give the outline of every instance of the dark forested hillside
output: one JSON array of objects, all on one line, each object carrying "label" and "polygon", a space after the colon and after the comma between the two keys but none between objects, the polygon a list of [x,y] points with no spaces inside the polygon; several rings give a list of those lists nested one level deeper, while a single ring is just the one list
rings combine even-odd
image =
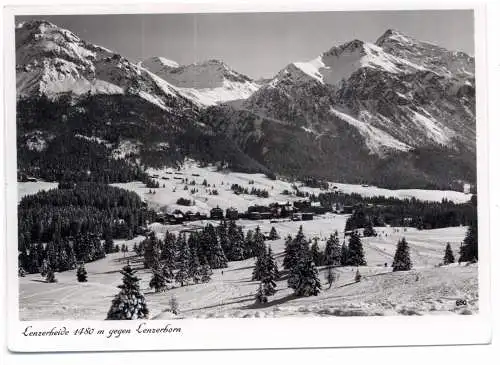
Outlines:
[{"label": "dark forested hillside", "polygon": [[[40,244],[54,246],[54,250],[66,250],[63,246],[74,247],[78,241],[81,246],[95,247],[97,251],[109,252],[111,247],[102,247],[101,240],[109,241],[115,238],[130,238],[141,232],[141,228],[146,222],[155,220],[155,213],[147,208],[137,194],[118,188],[96,183],[78,183],[72,188],[63,188],[40,192],[34,195],[24,197],[19,204],[18,211],[18,246],[21,255],[32,259]],[[92,255],[88,256],[82,255],[81,260],[90,261],[100,257]],[[28,271],[36,272],[40,267],[31,263]]]}]

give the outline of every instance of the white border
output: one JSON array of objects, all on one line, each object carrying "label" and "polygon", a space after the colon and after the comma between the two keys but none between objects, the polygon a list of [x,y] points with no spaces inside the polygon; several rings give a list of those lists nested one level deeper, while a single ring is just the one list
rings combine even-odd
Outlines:
[{"label": "white border", "polygon": [[15,93],[8,91],[15,90],[15,75],[12,71],[15,66],[14,31],[14,15],[33,14],[148,13],[281,11],[361,10],[475,8],[475,35],[477,122],[478,189],[480,258],[479,273],[480,314],[472,316],[379,317],[251,319],[227,319],[164,321],[149,321],[150,326],[159,327],[167,323],[183,328],[182,335],[147,335],[124,336],[103,341],[102,337],[25,337],[21,334],[26,326],[49,328],[65,326],[72,329],[81,327],[112,328],[131,328],[130,322],[87,321],[27,322],[18,321],[19,306],[18,301],[17,254],[16,245],[7,245],[7,310],[7,342],[10,350],[23,352],[44,351],[99,351],[122,350],[193,349],[280,348],[425,345],[489,343],[491,339],[490,318],[490,270],[488,168],[488,155],[486,109],[487,85],[486,81],[485,8],[474,3],[442,2],[438,4],[416,2],[394,5],[395,1],[376,4],[360,3],[327,5],[320,3],[297,4],[292,1],[254,4],[225,2],[220,0],[211,4],[157,4],[106,6],[102,5],[21,7],[4,9],[4,30],[5,130],[6,206],[7,242],[17,242],[17,213],[15,101]]}]

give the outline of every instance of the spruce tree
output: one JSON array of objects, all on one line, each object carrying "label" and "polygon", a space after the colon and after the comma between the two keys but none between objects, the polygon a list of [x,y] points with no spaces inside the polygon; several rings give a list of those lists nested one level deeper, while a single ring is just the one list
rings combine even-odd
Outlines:
[{"label": "spruce tree", "polygon": [[369,237],[376,236],[376,233],[373,227],[372,221],[370,220],[368,220],[368,221],[364,228],[363,232],[363,236],[365,237]]},{"label": "spruce tree", "polygon": [[226,268],[227,266],[227,259],[218,240],[214,227],[210,224],[208,224],[205,231],[204,236],[205,242],[205,246],[207,250],[207,259],[211,269]]},{"label": "spruce tree", "polygon": [[249,258],[254,256],[253,247],[254,246],[253,241],[253,232],[252,230],[248,230],[245,237],[244,244],[244,255],[245,259]]},{"label": "spruce tree", "polygon": [[279,279],[279,275],[280,276],[278,267],[276,261],[273,256],[273,252],[270,246],[268,246],[268,248],[266,256],[266,262],[265,267],[266,265],[266,270],[272,280],[276,280]]},{"label": "spruce tree", "polygon": [[263,276],[264,274],[265,276],[266,264],[266,254],[264,253],[257,257],[257,258],[252,275],[252,280],[261,280]]},{"label": "spruce tree", "polygon": [[165,290],[167,282],[163,274],[163,267],[160,267],[156,266],[152,268],[152,277],[149,283],[149,287],[155,290],[155,292],[159,292]]},{"label": "spruce tree", "polygon": [[313,261],[316,266],[321,266],[322,264],[323,258],[319,249],[318,243],[318,239],[316,238],[314,238],[313,243],[311,246],[311,256]]},{"label": "spruce tree", "polygon": [[132,269],[128,264],[121,271],[123,284],[119,285],[120,292],[115,297],[112,302],[106,318],[108,320],[126,320],[147,319],[149,314],[145,299],[143,295],[140,291],[138,281],[141,280],[136,277],[136,270]]},{"label": "spruce tree", "polygon": [[204,283],[205,283],[211,280],[212,272],[212,271],[209,265],[207,264],[201,266],[201,282]]},{"label": "spruce tree", "polygon": [[264,288],[262,282],[261,282],[259,286],[258,290],[256,294],[256,302],[261,304],[269,302],[268,301],[268,299],[264,292]]},{"label": "spruce tree", "polygon": [[478,232],[477,219],[469,227],[465,238],[460,249],[460,253],[459,262],[477,262],[478,258]]},{"label": "spruce tree", "polygon": [[288,282],[288,286],[294,289],[297,296],[305,296],[318,295],[321,289],[321,284],[318,275],[318,271],[315,266],[313,261],[311,255],[306,253],[300,256],[297,265],[292,270]]},{"label": "spruce tree", "polygon": [[179,268],[175,276],[175,280],[182,286],[183,286],[188,282],[189,278],[189,274],[190,256],[191,256],[190,252],[189,247],[185,239],[181,241],[181,246],[179,247],[178,264]]},{"label": "spruce tree", "polygon": [[87,272],[84,264],[82,263],[78,266],[77,273],[76,272],[78,282],[87,282]]},{"label": "spruce tree", "polygon": [[199,261],[198,255],[195,248],[191,247],[190,248],[190,253],[188,269],[188,276],[192,279],[195,284],[198,284],[201,280],[202,275],[200,262]]},{"label": "spruce tree", "polygon": [[333,284],[337,279],[338,281],[338,274],[334,271],[334,267],[332,266],[328,266],[327,271],[325,275],[327,281],[329,285],[329,290]]},{"label": "spruce tree", "polygon": [[156,258],[159,258],[160,253],[159,250],[159,242],[154,232],[151,232],[148,236],[143,242],[144,248],[144,261],[143,259],[145,269],[152,268]]},{"label": "spruce tree", "polygon": [[266,250],[265,239],[264,235],[262,234],[259,226],[258,225],[253,236],[254,242],[254,247],[253,252],[256,257],[258,257],[264,254]]},{"label": "spruce tree", "polygon": [[284,252],[285,252],[283,263],[284,270],[288,270],[295,266],[296,260],[296,249],[295,244],[291,236],[289,235],[288,235],[285,241],[285,248]]},{"label": "spruce tree", "polygon": [[398,242],[397,247],[392,266],[394,271],[406,271],[411,270],[412,266],[410,256],[409,247],[404,237]]},{"label": "spruce tree", "polygon": [[224,253],[226,257],[229,257],[231,252],[231,243],[228,236],[228,225],[225,220],[222,220],[220,224],[218,225],[216,229],[218,237],[218,240]]},{"label": "spruce tree", "polygon": [[345,266],[348,265],[348,257],[349,252],[348,247],[344,241],[341,248],[341,266]]},{"label": "spruce tree", "polygon": [[18,276],[20,277],[24,277],[26,276],[26,272],[22,266],[19,266],[18,269]]},{"label": "spruce tree", "polygon": [[272,240],[276,240],[280,238],[275,227],[273,225],[270,231],[269,239]]},{"label": "spruce tree", "polygon": [[49,267],[47,271],[46,278],[46,282],[49,283],[56,283],[57,281],[56,277],[55,279],[55,274],[53,269],[49,266]]},{"label": "spruce tree", "polygon": [[362,276],[359,271],[359,269],[357,269],[355,275],[355,279],[354,277],[355,282],[360,282],[362,277]]},{"label": "spruce tree", "polygon": [[357,232],[353,232],[350,237],[348,246],[347,255],[347,265],[352,266],[366,266],[366,262],[365,260],[363,246],[360,238]]},{"label": "spruce tree", "polygon": [[324,264],[330,266],[340,266],[341,264],[342,253],[342,249],[340,245],[337,230],[332,236],[331,234],[328,240],[327,240],[325,248],[323,258],[324,256]]},{"label": "spruce tree", "polygon": [[[176,256],[176,238],[175,234],[171,233],[168,230],[165,234],[165,236],[161,246],[160,260],[167,262],[169,266],[173,268]],[[190,239],[191,237],[193,235],[190,235]]]},{"label": "spruce tree", "polygon": [[227,256],[230,261],[237,261],[245,259],[244,250],[244,239],[243,232],[241,227],[237,227],[235,221],[231,220],[228,225],[228,233],[227,233],[229,244],[228,252]]},{"label": "spruce tree", "polygon": [[451,248],[450,243],[447,243],[445,250],[445,254],[443,260],[443,264],[446,265],[450,264],[455,262],[455,260],[453,252]]}]

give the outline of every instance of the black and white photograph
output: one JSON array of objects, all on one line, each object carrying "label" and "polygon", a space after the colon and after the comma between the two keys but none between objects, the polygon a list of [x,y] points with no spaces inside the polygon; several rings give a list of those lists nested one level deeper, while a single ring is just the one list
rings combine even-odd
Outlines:
[{"label": "black and white photograph", "polygon": [[16,51],[19,315],[21,320],[236,318],[299,316],[349,316],[474,314],[478,312],[474,33],[473,10],[439,11],[426,11],[214,14],[24,16],[16,18]]},{"label": "black and white photograph", "polygon": [[168,321],[172,333],[189,320],[222,319],[326,319],[352,317],[475,317],[482,313],[479,279],[480,257],[490,242],[477,238],[484,222],[478,219],[478,148],[475,9],[366,10],[341,11],[55,14],[15,15],[15,134],[17,207],[11,207],[17,218],[16,242],[7,242],[17,253],[17,272],[8,272],[17,281],[18,322],[135,320],[144,333],[158,321]]}]

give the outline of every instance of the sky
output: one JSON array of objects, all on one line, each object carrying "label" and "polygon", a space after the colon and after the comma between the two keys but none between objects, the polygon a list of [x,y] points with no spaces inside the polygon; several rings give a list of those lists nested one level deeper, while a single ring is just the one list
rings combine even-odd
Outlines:
[{"label": "sky", "polygon": [[44,19],[70,30],[84,40],[110,49],[136,62],[152,56],[162,56],[184,65],[211,59],[221,59],[235,70],[254,78],[270,78],[291,62],[310,60],[333,47],[355,39],[374,42],[388,29],[394,29],[420,40],[432,42],[451,50],[459,50],[474,55],[474,23],[472,10],[410,10],[402,11],[311,12],[293,13],[236,13],[214,14],[136,14],[114,15],[71,15],[16,17],[16,21],[35,19]]}]

